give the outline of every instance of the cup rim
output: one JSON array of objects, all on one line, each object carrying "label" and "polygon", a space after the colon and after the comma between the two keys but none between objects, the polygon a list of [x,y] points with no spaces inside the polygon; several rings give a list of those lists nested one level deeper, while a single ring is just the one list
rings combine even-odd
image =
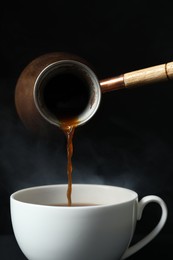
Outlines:
[{"label": "cup rim", "polygon": [[73,188],[78,187],[86,188],[90,187],[92,188],[111,189],[116,189],[128,192],[132,195],[127,199],[119,202],[114,203],[96,204],[98,205],[87,206],[83,205],[79,207],[78,206],[68,207],[57,206],[49,205],[38,203],[33,203],[24,201],[21,199],[15,197],[23,193],[34,190],[41,190],[50,188],[53,189],[57,187],[60,188],[65,188],[67,189],[68,184],[50,184],[46,185],[32,186],[18,190],[14,192],[10,195],[10,201],[12,201],[12,200],[19,203],[24,204],[35,206],[47,207],[56,208],[61,208],[65,209],[74,208],[72,209],[79,208],[86,208],[93,207],[91,208],[100,207],[106,207],[116,205],[125,204],[138,199],[138,195],[135,191],[128,188],[119,186],[102,184],[92,184],[88,183],[88,184],[75,183],[71,186],[73,186]]}]

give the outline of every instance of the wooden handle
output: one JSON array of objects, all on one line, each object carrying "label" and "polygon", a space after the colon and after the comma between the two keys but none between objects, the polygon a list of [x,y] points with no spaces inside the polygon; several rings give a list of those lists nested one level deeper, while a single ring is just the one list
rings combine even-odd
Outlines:
[{"label": "wooden handle", "polygon": [[173,80],[173,62],[170,62],[170,63],[159,65],[143,69],[131,72],[124,74],[124,81],[125,87],[129,87],[145,85],[154,83],[171,79]]},{"label": "wooden handle", "polygon": [[126,88],[136,87],[140,86],[168,80],[173,80],[173,62],[168,62],[170,63],[155,66],[135,71],[127,73],[124,74],[119,76],[106,79],[100,81],[101,90],[103,93],[108,92],[115,90]]}]

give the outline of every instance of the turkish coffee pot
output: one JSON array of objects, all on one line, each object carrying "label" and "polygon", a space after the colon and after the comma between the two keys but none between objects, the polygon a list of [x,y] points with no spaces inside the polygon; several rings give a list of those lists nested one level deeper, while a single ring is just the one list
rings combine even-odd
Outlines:
[{"label": "turkish coffee pot", "polygon": [[97,110],[101,101],[101,97],[103,93],[116,90],[151,84],[162,81],[173,80],[173,62],[163,64],[126,73],[125,74],[102,80],[98,79],[96,74],[90,64],[84,59],[76,55],[60,52],[56,52],[54,53],[48,53],[38,57],[31,61],[24,69],[19,76],[16,86],[15,93],[15,103],[17,112],[20,118],[26,127],[40,132],[40,133],[49,127],[50,125],[62,128],[67,127],[70,125],[74,127],[82,125],[89,121]]}]

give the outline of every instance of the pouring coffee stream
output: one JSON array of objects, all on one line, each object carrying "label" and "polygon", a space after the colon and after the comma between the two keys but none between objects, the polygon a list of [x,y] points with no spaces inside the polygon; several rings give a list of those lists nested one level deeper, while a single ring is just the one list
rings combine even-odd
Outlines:
[{"label": "pouring coffee stream", "polygon": [[18,79],[15,92],[15,103],[18,114],[20,118],[26,127],[31,129],[40,133],[45,129],[52,125],[63,130],[67,138],[67,155],[68,189],[67,193],[68,201],[68,205],[71,205],[72,179],[72,169],[73,137],[75,128],[88,122],[94,115],[99,107],[102,93],[128,88],[136,87],[173,79],[173,62],[171,62],[139,70],[99,81],[94,71],[91,66],[87,61],[80,57],[72,54],[58,52],[56,53],[49,53],[41,56],[35,59],[25,67]]}]

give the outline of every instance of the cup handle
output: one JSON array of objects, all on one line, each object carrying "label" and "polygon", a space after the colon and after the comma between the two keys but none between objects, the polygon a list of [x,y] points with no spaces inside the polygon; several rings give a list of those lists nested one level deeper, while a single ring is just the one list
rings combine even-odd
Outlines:
[{"label": "cup handle", "polygon": [[160,232],[164,225],[166,221],[168,213],[166,204],[165,203],[160,197],[154,195],[150,195],[142,198],[138,203],[137,216],[137,220],[140,220],[142,216],[143,210],[148,203],[155,202],[159,204],[162,210],[161,217],[158,223],[152,231],[141,240],[132,246],[129,247],[124,254],[122,258],[123,259],[125,259],[138,251],[146,245],[154,238],[155,238],[158,233]]}]

